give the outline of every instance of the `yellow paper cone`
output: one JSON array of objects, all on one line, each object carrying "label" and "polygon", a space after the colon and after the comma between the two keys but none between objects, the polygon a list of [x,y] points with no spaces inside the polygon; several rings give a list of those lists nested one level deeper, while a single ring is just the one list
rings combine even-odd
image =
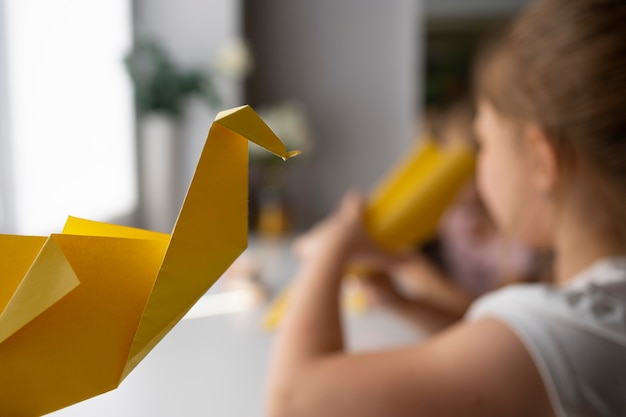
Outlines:
[{"label": "yellow paper cone", "polygon": [[433,141],[426,140],[419,144],[383,178],[370,195],[365,214],[365,226],[371,236],[381,245],[391,250],[402,249],[424,243],[435,236],[440,217],[452,201],[461,187],[472,174],[474,167],[474,153],[464,144],[455,144],[442,148],[437,147]]}]

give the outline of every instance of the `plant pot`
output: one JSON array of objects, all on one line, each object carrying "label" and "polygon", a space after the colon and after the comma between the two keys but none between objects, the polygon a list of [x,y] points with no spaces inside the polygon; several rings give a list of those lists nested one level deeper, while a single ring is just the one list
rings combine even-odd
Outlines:
[{"label": "plant pot", "polygon": [[151,230],[167,233],[172,231],[177,215],[175,192],[176,168],[176,145],[180,131],[177,121],[172,117],[166,114],[153,113],[142,117],[139,124],[139,158],[140,182],[140,211],[143,225]]}]

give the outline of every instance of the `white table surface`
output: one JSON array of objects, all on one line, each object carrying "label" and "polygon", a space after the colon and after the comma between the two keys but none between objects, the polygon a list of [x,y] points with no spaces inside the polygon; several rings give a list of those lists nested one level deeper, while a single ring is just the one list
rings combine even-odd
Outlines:
[{"label": "white table surface", "polygon": [[[120,385],[117,389],[50,414],[55,417],[127,417],[193,417],[197,416],[242,417],[265,416],[265,385],[268,369],[268,361],[275,332],[268,332],[262,329],[261,322],[271,298],[244,311],[207,315],[202,311],[224,292],[223,285],[216,285],[194,307],[188,316],[173,328],[170,332]],[[383,311],[370,310],[364,314],[344,313],[347,346],[352,350],[366,350],[410,344],[419,341],[420,337],[416,330]],[[254,238],[244,255],[255,262],[260,271],[260,277],[272,294],[277,292],[290,278],[297,265],[287,248],[289,240],[263,241]]]}]

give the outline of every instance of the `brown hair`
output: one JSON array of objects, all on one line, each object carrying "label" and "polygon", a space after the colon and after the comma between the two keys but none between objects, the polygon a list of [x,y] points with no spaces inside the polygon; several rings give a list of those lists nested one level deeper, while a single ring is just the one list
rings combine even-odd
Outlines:
[{"label": "brown hair", "polygon": [[626,214],[626,0],[538,0],[532,2],[514,21],[501,38],[485,48],[477,64],[476,81],[478,95],[487,100],[503,115],[517,121],[537,123],[554,143],[560,154],[568,161],[582,162],[589,166],[609,189],[607,193],[611,196],[618,215],[623,219]]}]

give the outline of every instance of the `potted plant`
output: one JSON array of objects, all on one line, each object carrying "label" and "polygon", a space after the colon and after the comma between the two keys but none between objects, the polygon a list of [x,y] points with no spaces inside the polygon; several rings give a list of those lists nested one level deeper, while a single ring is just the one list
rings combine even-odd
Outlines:
[{"label": "potted plant", "polygon": [[219,106],[220,101],[208,70],[182,67],[175,62],[163,47],[153,40],[145,39],[138,41],[124,59],[124,63],[134,87],[135,104],[138,118],[138,149],[139,155],[140,213],[144,226],[154,230],[169,232],[175,220],[176,212],[175,189],[177,173],[177,156],[180,152],[180,125],[187,102],[192,98],[199,98],[212,108]]},{"label": "potted plant", "polygon": [[194,68],[184,68],[176,64],[164,48],[152,40],[139,40],[125,59],[125,65],[134,86],[136,107],[140,117],[147,114],[156,113],[166,114],[172,117],[181,117],[184,107],[187,100],[194,96],[201,98],[211,107],[219,106],[220,101],[208,71]]},{"label": "potted plant", "polygon": [[[251,196],[250,200],[252,227],[262,236],[281,236],[289,232],[292,225],[292,219],[288,194],[288,171],[289,164],[285,164],[275,158],[268,158],[267,152],[263,152],[259,146],[252,143],[249,146]],[[303,105],[295,101],[286,101],[259,107],[257,111],[266,123],[285,144],[288,149],[300,149],[305,155],[310,154],[312,148],[311,131],[307,113]]]}]

